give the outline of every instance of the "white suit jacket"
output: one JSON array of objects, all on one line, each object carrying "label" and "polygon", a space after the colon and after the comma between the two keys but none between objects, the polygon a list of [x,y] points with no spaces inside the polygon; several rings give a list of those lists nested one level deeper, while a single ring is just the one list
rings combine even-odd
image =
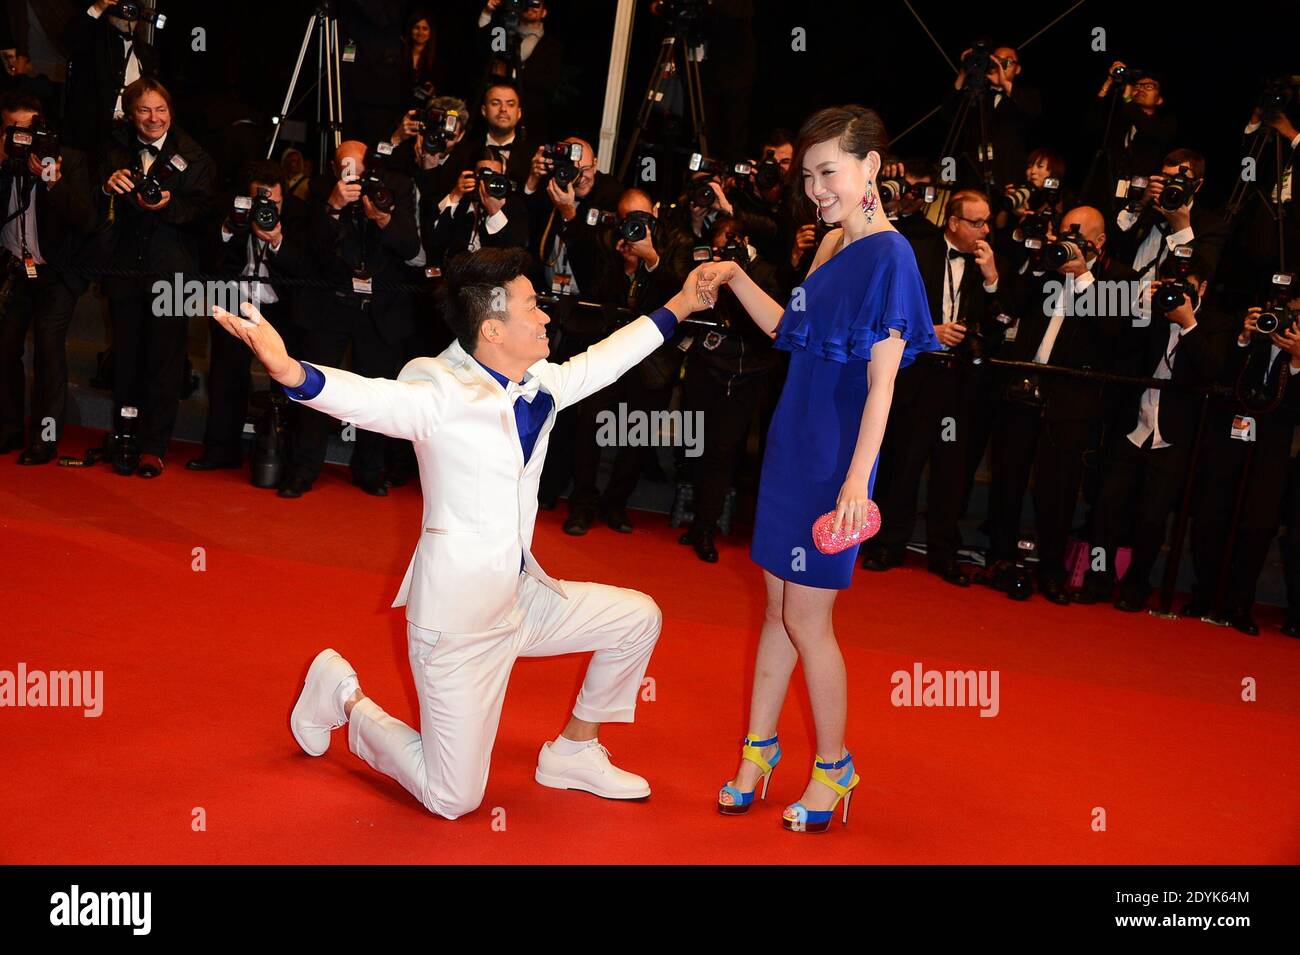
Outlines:
[{"label": "white suit jacket", "polygon": [[650,317],[642,316],[563,364],[540,360],[527,370],[554,399],[554,408],[543,424],[528,462],[524,462],[513,406],[501,385],[455,341],[438,356],[414,359],[403,368],[396,381],[363,377],[341,369],[318,366],[325,379],[320,394],[301,403],[361,428],[414,442],[423,492],[423,529],[393,606],[407,606],[406,619],[425,629],[456,633],[477,632],[501,625],[512,608],[520,581],[521,553],[525,572],[564,597],[563,588],[543,570],[531,552],[540,477],[557,412],[612,383],[665,342],[660,329]]}]

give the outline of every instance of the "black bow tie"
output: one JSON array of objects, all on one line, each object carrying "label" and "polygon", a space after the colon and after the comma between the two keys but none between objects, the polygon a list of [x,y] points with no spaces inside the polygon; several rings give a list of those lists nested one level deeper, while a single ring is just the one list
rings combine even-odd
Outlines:
[{"label": "black bow tie", "polygon": [[948,253],[948,258],[949,260],[961,258],[972,262],[976,256],[973,252],[963,252],[955,248],[949,248]]},{"label": "black bow tie", "polygon": [[138,143],[140,150],[149,152],[152,156],[157,157],[160,152],[159,148],[155,145],[151,144]]}]

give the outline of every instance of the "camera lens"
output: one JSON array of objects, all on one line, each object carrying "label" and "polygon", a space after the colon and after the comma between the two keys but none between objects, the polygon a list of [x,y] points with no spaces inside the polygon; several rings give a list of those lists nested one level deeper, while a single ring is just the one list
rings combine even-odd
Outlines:
[{"label": "camera lens", "polygon": [[1278,330],[1281,323],[1279,314],[1274,311],[1262,311],[1256,321],[1256,327],[1259,333],[1264,334],[1270,334]]}]

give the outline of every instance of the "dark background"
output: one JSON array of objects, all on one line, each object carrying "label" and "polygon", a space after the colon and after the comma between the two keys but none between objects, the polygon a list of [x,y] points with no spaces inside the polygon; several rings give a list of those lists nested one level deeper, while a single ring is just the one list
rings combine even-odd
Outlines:
[{"label": "dark background", "polygon": [[[1066,16],[1020,50],[1024,82],[1043,90],[1047,108],[1039,144],[1060,147],[1071,161],[1066,183],[1079,185],[1097,143],[1081,121],[1114,58],[1164,73],[1166,103],[1179,117],[1185,144],[1208,154],[1206,194],[1212,203],[1225,197],[1239,163],[1240,134],[1266,76],[1300,72],[1300,17],[1292,4],[1264,3],[1211,8],[1087,0],[1073,7],[1067,2],[952,3],[918,0],[912,6],[954,62],[975,37],[986,36],[996,43],[1020,44],[1059,16]],[[834,2],[812,4],[766,0],[718,0],[710,17],[713,42],[704,82],[714,110],[708,117],[712,130],[734,123],[750,131],[745,144],[714,153],[752,154],[764,129],[778,124],[796,132],[801,121],[820,106],[855,101],[878,109],[895,136],[934,108],[951,87],[953,73],[906,5],[896,0],[877,4]],[[234,112],[234,89],[247,105],[268,114],[278,110],[314,3],[300,2],[178,3],[159,0],[171,21],[158,35],[165,73],[181,93],[180,125],[211,134]],[[557,0],[548,6],[547,29],[561,36],[568,52],[566,84],[575,94],[564,127],[597,142],[615,11],[613,0]],[[409,6],[430,9],[438,26],[439,51],[464,79],[463,91],[454,82],[447,91],[470,96],[478,78],[468,57],[480,2],[444,1]],[[610,157],[614,169],[649,81],[663,26],[642,0],[638,5],[618,156]],[[897,143],[898,155],[936,158],[946,128],[936,116]],[[191,27],[207,29],[207,52],[190,51]],[[807,52],[791,52],[791,31],[798,26],[807,30]],[[753,76],[732,67],[753,43]],[[1107,52],[1092,51],[1092,30],[1105,28]],[[315,79],[314,52],[301,88]],[[741,116],[718,116],[718,103]]]}]

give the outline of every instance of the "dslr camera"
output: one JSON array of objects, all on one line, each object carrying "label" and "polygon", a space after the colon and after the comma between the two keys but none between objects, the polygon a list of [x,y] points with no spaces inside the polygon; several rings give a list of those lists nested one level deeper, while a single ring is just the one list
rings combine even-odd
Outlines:
[{"label": "dslr camera", "polygon": [[120,0],[115,5],[108,8],[105,12],[110,16],[129,21],[137,21],[142,20],[147,23],[151,23],[156,29],[164,29],[166,22],[166,15],[132,0]]},{"label": "dslr camera", "polygon": [[1070,226],[1069,230],[1052,242],[1042,248],[1042,262],[1047,268],[1058,269],[1077,258],[1081,258],[1085,261],[1098,255],[1098,248],[1081,234],[1079,224],[1075,223]]},{"label": "dslr camera", "polygon": [[134,194],[139,197],[140,201],[148,205],[155,205],[161,201],[165,183],[176,173],[184,171],[188,165],[184,158],[178,154],[174,154],[164,159],[155,159],[146,175],[138,164],[132,174],[132,179],[135,183]]},{"label": "dslr camera", "polygon": [[580,172],[578,167],[582,158],[583,146],[579,143],[561,143],[545,143],[542,148],[542,157],[552,163],[551,177],[561,186],[567,187],[579,178]]},{"label": "dslr camera", "polygon": [[1272,275],[1272,291],[1256,322],[1257,328],[1261,334],[1282,333],[1293,327],[1300,316],[1298,310],[1290,307],[1289,302],[1294,294],[1291,289],[1293,275],[1283,273]]},{"label": "dslr camera", "polygon": [[35,155],[41,165],[57,161],[61,154],[57,132],[46,128],[42,117],[37,116],[30,127],[7,126],[4,132],[5,152],[13,170],[26,170],[29,157]]},{"label": "dslr camera", "polygon": [[1162,265],[1160,270],[1163,280],[1153,288],[1151,306],[1153,311],[1162,314],[1168,314],[1181,306],[1185,296],[1189,299],[1194,309],[1199,305],[1199,296],[1190,278],[1193,252],[1191,246],[1182,245],[1177,247]]},{"label": "dslr camera", "polygon": [[236,196],[228,223],[230,230],[236,233],[248,232],[253,225],[265,232],[273,231],[280,222],[279,211],[275,203],[270,197],[270,190],[264,186],[259,186],[255,196]]},{"label": "dslr camera", "polygon": [[1110,73],[1111,79],[1115,82],[1124,85],[1130,85],[1135,84],[1145,75],[1143,71],[1136,69],[1132,66],[1122,65],[1114,68]]},{"label": "dslr camera", "polygon": [[482,184],[487,194],[495,199],[505,199],[513,189],[513,182],[506,175],[487,168],[479,168],[474,171],[477,184]]},{"label": "dslr camera", "polygon": [[[361,185],[361,197],[368,198],[377,211],[388,214],[394,209],[396,202],[394,194],[384,181],[380,173],[385,160],[392,155],[393,148],[390,142],[382,141],[368,153],[365,165],[365,172],[355,181]],[[364,215],[362,203],[352,203],[355,208],[354,215]]]},{"label": "dslr camera", "polygon": [[918,183],[910,184],[903,179],[882,179],[877,181],[877,190],[879,194],[881,203],[887,205],[901,201],[905,196],[927,203],[933,202],[936,195],[935,187],[928,183]]},{"label": "dslr camera", "polygon": [[1008,210],[1014,212],[1027,208],[1032,212],[1038,212],[1055,207],[1059,198],[1060,183],[1058,178],[1045,178],[1043,187],[1037,187],[1027,184],[1018,187],[1005,197],[1005,203]]},{"label": "dslr camera", "polygon": [[459,130],[463,121],[462,115],[457,110],[447,110],[430,106],[425,108],[418,121],[422,148],[426,153],[433,154],[445,152]]}]

